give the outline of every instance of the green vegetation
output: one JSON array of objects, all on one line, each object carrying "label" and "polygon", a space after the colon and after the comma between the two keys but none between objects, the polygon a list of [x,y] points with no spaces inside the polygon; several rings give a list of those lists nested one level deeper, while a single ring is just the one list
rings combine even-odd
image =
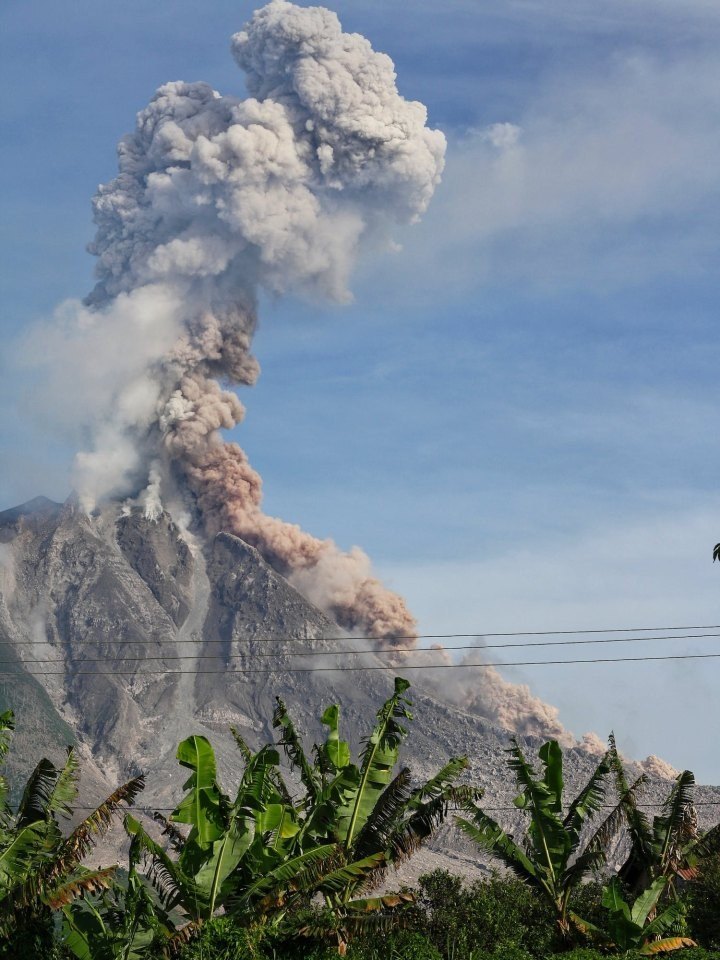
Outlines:
[{"label": "green vegetation", "polygon": [[515,775],[520,792],[514,806],[528,814],[527,843],[520,845],[493,819],[473,802],[464,805],[472,819],[458,818],[458,826],[483,848],[491,853],[522,880],[535,889],[548,903],[562,939],[571,940],[573,929],[584,923],[569,910],[572,893],[587,876],[605,865],[607,848],[620,827],[623,799],[586,840],[582,840],[584,830],[601,808],[605,798],[605,781],[611,770],[611,751],[604,757],[579,795],[564,809],[563,754],[556,740],[545,743],[539,753],[544,773],[539,779],[525,757],[517,741],[513,738],[508,765]]},{"label": "green vegetation", "polygon": [[694,940],[672,932],[681,929],[685,911],[683,902],[677,898],[660,909],[658,905],[668,886],[668,877],[659,877],[631,903],[625,899],[620,879],[614,876],[603,890],[602,905],[607,912],[603,928],[594,928],[600,939],[606,941],[608,945],[623,952],[635,950],[644,955],[673,951],[683,947],[696,946]]},{"label": "green vegetation", "polygon": [[[562,749],[552,740],[538,752],[540,774],[514,739],[507,753],[519,791],[514,804],[526,820],[525,836],[515,839],[482,808],[482,790],[457,782],[468,766],[465,758],[451,758],[431,780],[413,787],[410,771],[397,763],[411,717],[407,681],[397,678],[393,695],[382,705],[356,761],[341,734],[339,705],[330,705],[321,716],[326,739],[307,752],[285,705],[279,700],[272,720],[280,739],[254,752],[236,732],[239,786],[231,795],[219,783],[215,754],[207,738],[191,735],[178,746],[177,760],[189,773],[180,800],[168,819],[155,814],[163,835],[125,810],[124,825],[129,841],[128,869],[87,869],[82,862],[118,813],[132,804],[145,784],[140,776],[118,790],[70,832],[62,829],[77,797],[78,764],[71,748],[61,768],[41,759],[13,806],[8,783],[0,776],[0,958],[36,957],[40,960],[326,960],[342,955],[354,960],[591,960],[609,956],[638,957],[682,950],[682,960],[720,960],[720,901],[720,826],[701,834],[693,807],[694,779],[688,770],[677,776],[659,814],[650,820],[639,801],[645,777],[630,785],[613,738],[585,787],[576,797],[565,797]],[[442,870],[422,877],[417,888],[388,892],[390,873],[436,832],[452,810],[458,827],[508,872],[468,883]],[[0,762],[7,754],[15,719],[9,711],[0,716]],[[623,864],[610,866],[609,852],[626,850]]]},{"label": "green vegetation", "polygon": [[[66,836],[61,832],[60,819],[70,819],[78,790],[78,764],[73,751],[69,748],[64,766],[58,769],[46,758],[40,761],[28,780],[16,809],[9,803],[10,788],[4,777],[0,776],[0,935],[2,939],[0,954],[9,957],[29,955],[31,951],[49,951],[54,925],[53,914],[78,898],[93,894],[110,886],[115,868],[89,870],[82,866],[82,861],[105,831],[123,803],[131,803],[144,786],[144,777],[137,777],[118,789]],[[0,762],[7,754],[14,725],[13,713],[7,711],[0,715]]]},{"label": "green vegetation", "polygon": [[[620,758],[614,751],[614,766],[619,793],[623,798],[623,806],[631,848],[626,861],[620,870],[619,877],[629,890],[637,894],[649,888],[654,881],[662,877],[666,882],[666,893],[672,895],[678,882],[696,879],[702,862],[720,850],[720,824],[702,836],[698,830],[693,799],[695,781],[692,772],[686,769],[677,777],[660,813],[650,820],[634,802],[635,791],[628,790],[626,778]],[[614,739],[610,739],[614,750]]]}]

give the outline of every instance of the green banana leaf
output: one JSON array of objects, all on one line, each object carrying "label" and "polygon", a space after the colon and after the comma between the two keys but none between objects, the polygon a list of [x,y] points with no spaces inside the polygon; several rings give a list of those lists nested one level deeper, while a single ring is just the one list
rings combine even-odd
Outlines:
[{"label": "green banana leaf", "polygon": [[408,709],[410,702],[403,695],[410,685],[407,680],[396,676],[394,693],[378,712],[376,724],[361,755],[360,777],[355,794],[351,802],[339,810],[337,819],[338,825],[337,833],[346,850],[350,850],[358,833],[370,815],[378,799],[393,778],[393,771],[398,759],[400,747],[408,731],[400,721],[413,719]]},{"label": "green banana leaf", "polygon": [[47,824],[43,821],[37,821],[27,825],[16,832],[10,837],[8,842],[0,848],[0,898],[11,889],[20,885],[26,876],[30,873],[40,857],[44,855],[47,849]]},{"label": "green banana leaf", "polygon": [[251,903],[272,893],[275,897],[279,897],[289,888],[297,889],[301,884],[307,869],[312,865],[321,861],[328,861],[337,856],[338,848],[336,844],[325,844],[313,848],[296,856],[283,860],[278,866],[261,876],[240,893],[232,909],[236,911],[240,908],[246,908]]},{"label": "green banana leaf", "polygon": [[299,772],[301,780],[311,801],[316,798],[320,788],[320,780],[318,773],[308,759],[303,748],[302,743],[285,705],[281,698],[276,697],[276,708],[273,715],[273,728],[281,728],[282,732],[280,743],[292,765]]},{"label": "green banana leaf", "polygon": [[545,883],[537,867],[516,842],[499,824],[471,802],[463,805],[465,810],[473,815],[472,822],[458,816],[455,821],[462,831],[486,850],[494,854],[513,872],[521,879],[534,885]]},{"label": "green banana leaf", "polygon": [[191,825],[193,829],[193,840],[201,847],[209,846],[223,835],[222,816],[220,810],[221,797],[216,782],[216,764],[213,750],[207,738],[193,734],[179,744],[176,756],[181,765],[193,771],[183,787],[188,792],[179,805],[172,813],[170,820]]},{"label": "green banana leaf", "polygon": [[62,769],[58,770],[51,761],[42,758],[28,779],[17,811],[16,824],[21,826],[56,815],[68,818],[72,813],[70,805],[77,798],[78,762],[71,747],[69,748],[66,761]]},{"label": "green banana leaf", "polygon": [[321,722],[328,727],[328,732],[324,746],[325,757],[334,771],[338,771],[350,764],[350,748],[348,742],[340,739],[339,732],[339,716],[340,710],[338,704],[332,704],[322,713]]},{"label": "green banana leaf", "polygon": [[630,911],[630,915],[633,922],[641,928],[645,926],[648,917],[651,912],[656,906],[668,882],[668,878],[664,877],[659,877],[644,891],[636,899]]}]

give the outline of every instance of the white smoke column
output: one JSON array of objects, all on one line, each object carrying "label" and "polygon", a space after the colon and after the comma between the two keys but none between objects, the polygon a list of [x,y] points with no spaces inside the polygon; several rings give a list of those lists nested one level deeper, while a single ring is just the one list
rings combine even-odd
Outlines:
[{"label": "white smoke column", "polygon": [[149,480],[148,485],[142,496],[142,502],[144,514],[146,518],[154,522],[159,520],[163,510],[161,496],[162,475],[160,469],[160,465],[156,463],[151,466],[149,473]]},{"label": "white smoke column", "polygon": [[343,34],[335,13],[276,0],[258,11],[232,42],[233,55],[245,73],[250,99],[222,96],[204,83],[163,85],[138,117],[136,130],[119,143],[119,176],[100,188],[93,204],[98,231],[90,250],[98,256],[97,285],[86,303],[92,313],[116,323],[117,305],[138,298],[176,303],[174,343],[144,358],[144,364],[113,396],[110,411],[103,411],[95,427],[93,448],[78,455],[77,483],[85,506],[107,496],[138,495],[149,517],[157,516],[163,491],[183,486],[192,497],[207,531],[229,530],[247,540],[342,625],[385,641],[414,636],[415,622],[402,600],[373,578],[367,556],[355,547],[349,554],[261,511],[261,480],[238,445],[224,443],[220,431],[234,427],[244,417],[240,400],[220,383],[252,385],[260,369],[249,351],[256,324],[256,292],[261,287],[274,293],[299,292],[343,302],[349,300],[348,277],[358,254],[366,246],[388,243],[388,228],[416,220],[425,210],[442,173],[445,145],[443,134],[426,128],[426,108],[398,95],[392,61],[359,35]]}]

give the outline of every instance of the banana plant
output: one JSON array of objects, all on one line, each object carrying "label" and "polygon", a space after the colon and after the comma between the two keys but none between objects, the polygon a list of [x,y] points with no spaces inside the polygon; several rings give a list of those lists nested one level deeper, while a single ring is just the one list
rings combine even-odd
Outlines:
[{"label": "banana plant", "polygon": [[[289,911],[308,905],[319,893],[333,914],[335,927],[348,928],[370,913],[383,915],[408,901],[408,894],[367,895],[389,865],[399,863],[428,838],[445,818],[449,803],[478,796],[476,791],[453,784],[468,763],[464,757],[451,760],[428,782],[412,789],[408,769],[395,770],[401,745],[407,732],[403,722],[410,719],[407,681],[397,678],[394,693],[381,708],[357,764],[352,762],[349,744],[340,738],[338,705],[329,706],[321,716],[328,734],[310,760],[284,704],[279,699],[273,725],[281,731],[280,741],[305,790],[294,800],[281,772],[279,750],[269,745],[254,754],[235,730],[233,734],[246,764],[234,800],[219,787],[214,753],[206,737],[191,736],[180,744],[176,758],[192,773],[184,785],[185,795],[168,820],[161,819],[175,855],[151,837],[138,821],[127,815],[126,829],[148,861],[148,875],[167,910],[180,909],[187,937],[221,908],[244,924],[258,919],[279,924]],[[190,827],[186,834],[178,826]]]},{"label": "banana plant", "polygon": [[[241,923],[248,924],[261,920],[278,924],[292,906],[307,905],[317,891],[328,893],[350,884],[377,867],[382,852],[355,863],[347,863],[340,845],[333,841],[321,842],[315,840],[303,847],[297,843],[303,808],[294,806],[280,770],[278,751],[270,745],[253,754],[236,734],[246,763],[234,800],[218,785],[215,757],[208,739],[196,735],[181,742],[176,755],[181,765],[192,771],[183,788],[186,793],[167,821],[156,813],[156,819],[162,822],[174,855],[153,839],[135,818],[128,814],[124,823],[135,850],[143,855],[148,864],[147,877],[158,893],[166,916],[173,910],[181,914],[180,924],[171,934],[169,946],[190,938],[221,908]],[[184,834],[177,824],[191,828]]]},{"label": "banana plant", "polygon": [[[374,922],[381,926],[390,912],[411,900],[407,893],[370,894],[389,866],[397,866],[433,834],[446,817],[450,804],[479,799],[479,791],[454,783],[467,766],[467,758],[453,758],[425,784],[412,788],[410,771],[405,766],[396,772],[400,749],[407,734],[406,722],[411,720],[410,701],[405,695],[410,685],[403,678],[396,678],[393,694],[378,711],[374,727],[365,741],[357,764],[353,762],[349,743],[339,736],[340,707],[334,703],[325,710],[320,720],[327,729],[325,742],[313,747],[313,761],[309,758],[284,703],[278,698],[273,723],[281,732],[280,743],[306,791],[299,804],[299,829],[294,841],[299,849],[310,849],[317,844],[335,844],[341,867],[329,876],[318,878],[314,888],[323,894],[330,922],[328,929],[335,931],[341,953],[351,932]],[[318,936],[318,926],[303,931]]]},{"label": "banana plant", "polygon": [[[60,821],[69,819],[73,813],[72,805],[78,794],[78,763],[72,748],[68,748],[65,764],[58,769],[47,758],[40,761],[28,780],[16,810],[10,805],[8,782],[0,776],[0,933],[11,938],[20,926],[25,928],[78,898],[106,889],[111,885],[115,867],[91,870],[82,867],[82,862],[98,839],[103,835],[123,806],[132,804],[144,785],[143,777],[134,778],[112,794],[65,837]],[[14,724],[13,712],[8,711],[0,715],[0,761],[6,756]]]},{"label": "banana plant", "polygon": [[86,897],[63,907],[62,943],[77,960],[146,960],[157,955],[170,940],[175,928],[170,919],[153,899],[147,886],[136,873],[139,854],[137,841],[132,841],[130,848],[130,858],[127,882],[124,886],[115,884],[111,890],[103,892],[99,897]]},{"label": "banana plant", "polygon": [[[547,741],[538,752],[544,771],[539,778],[526,759],[517,740],[513,738],[507,766],[513,771],[520,792],[514,802],[516,807],[528,815],[529,821],[524,844],[519,843],[498,823],[472,801],[463,804],[467,817],[458,817],[457,822],[464,833],[500,860],[520,878],[536,889],[552,908],[560,935],[568,940],[583,923],[570,911],[570,902],[574,891],[587,875],[605,865],[607,848],[623,822],[623,804],[628,796],[623,797],[593,832],[587,837],[587,828],[604,804],[606,781],[611,771],[611,751],[607,752],[578,796],[566,806],[564,800],[563,761],[561,748],[555,740]],[[635,784],[627,789],[629,793],[638,788]]]},{"label": "banana plant", "polygon": [[404,696],[411,684],[402,678],[396,678],[394,692],[377,713],[375,725],[366,739],[357,764],[352,762],[349,743],[339,736],[339,705],[329,705],[320,718],[327,731],[325,743],[313,747],[314,761],[309,760],[283,701],[278,698],[273,724],[282,731],[280,742],[292,766],[298,773],[306,791],[300,805],[302,816],[296,843],[301,846],[320,841],[338,843],[349,861],[377,853],[383,853],[381,870],[392,864],[398,865],[432,835],[445,818],[450,804],[479,798],[478,791],[466,786],[458,786],[454,783],[467,766],[467,757],[453,758],[425,784],[412,788],[410,771],[406,766],[396,771],[400,750],[408,731],[403,722],[412,720],[409,700]]},{"label": "banana plant", "polygon": [[[160,894],[165,908],[180,908],[191,922],[199,924],[213,916],[239,888],[245,888],[282,861],[288,841],[296,831],[294,811],[277,789],[272,773],[279,763],[279,755],[273,747],[264,747],[247,762],[234,800],[223,792],[218,784],[215,756],[209,741],[203,736],[190,736],[179,745],[176,759],[192,773],[184,785],[185,795],[164,825],[176,855],[172,857],[132,816],[126,816],[125,829],[149,861],[149,878]],[[188,825],[190,829],[186,836],[174,824]]]},{"label": "banana plant", "polygon": [[628,791],[625,770],[611,734],[612,760],[618,793],[623,797],[630,845],[629,853],[619,872],[620,878],[626,888],[637,895],[649,888],[656,879],[665,878],[667,882],[662,895],[666,900],[677,896],[677,879],[691,881],[697,876],[702,859],[720,849],[720,824],[703,834],[699,831],[694,803],[695,778],[691,771],[685,770],[677,776],[658,814],[651,819],[636,805],[634,794]]},{"label": "banana plant", "polygon": [[467,757],[454,757],[426,783],[412,789],[410,771],[406,766],[396,771],[400,750],[408,732],[403,722],[412,720],[411,705],[405,694],[411,684],[398,676],[393,694],[378,711],[374,727],[365,741],[358,763],[353,763],[349,743],[339,736],[340,707],[334,703],[323,712],[321,720],[327,731],[325,742],[313,748],[313,762],[307,755],[284,703],[278,698],[272,725],[281,730],[280,744],[305,787],[305,797],[300,801],[301,821],[296,842],[300,848],[310,843],[330,842],[340,845],[348,862],[378,853],[383,853],[380,869],[399,864],[432,835],[445,818],[450,804],[479,798],[478,791],[466,786],[458,786],[454,783],[467,766]]},{"label": "banana plant", "polygon": [[615,875],[603,890],[602,906],[606,912],[606,917],[604,930],[586,923],[586,931],[596,936],[606,947],[625,952],[634,951],[646,956],[674,951],[686,947],[697,946],[692,939],[671,933],[684,916],[684,907],[680,901],[671,902],[663,911],[658,911],[658,904],[669,882],[669,877],[657,877],[631,904],[624,898],[621,880]]}]

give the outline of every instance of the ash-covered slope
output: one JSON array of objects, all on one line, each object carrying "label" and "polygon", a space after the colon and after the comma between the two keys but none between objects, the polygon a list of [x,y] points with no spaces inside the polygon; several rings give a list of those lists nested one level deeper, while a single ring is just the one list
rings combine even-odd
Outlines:
[{"label": "ash-covered slope", "polygon": [[[125,514],[115,505],[90,518],[71,501],[62,506],[40,498],[0,515],[0,635],[3,663],[0,678],[0,708],[13,707],[19,720],[13,762],[26,771],[42,754],[58,757],[63,746],[74,738],[83,757],[84,783],[88,802],[141,769],[150,774],[144,803],[168,806],[176,797],[181,778],[174,757],[178,741],[192,732],[207,734],[216,746],[224,780],[232,782],[237,754],[228,727],[237,726],[253,746],[272,738],[271,717],[276,695],[287,701],[299,728],[311,738],[320,734],[317,720],[322,704],[341,702],[344,730],[355,745],[367,731],[375,711],[392,689],[394,669],[331,671],[325,667],[384,666],[388,658],[354,651],[367,645],[339,639],[343,631],[303,597],[242,540],[222,532],[203,545],[164,514],[154,522],[137,510]],[[514,794],[502,760],[509,734],[488,721],[442,700],[419,672],[411,671],[415,720],[405,756],[417,776],[428,776],[452,754],[467,754],[471,761],[471,777],[485,787],[487,804],[508,807]],[[588,775],[596,761],[581,749],[566,751],[569,789]],[[461,860],[476,856],[455,839],[450,847]],[[341,648],[344,653],[321,657],[308,654]],[[659,783],[654,793],[665,793],[668,785]],[[526,738],[531,752],[540,741]]]},{"label": "ash-covered slope", "polygon": [[[152,522],[137,511],[124,515],[116,506],[90,518],[71,501],[62,506],[41,499],[0,514],[0,637],[5,651],[1,690],[2,704],[15,707],[19,723],[15,754],[23,754],[29,764],[39,751],[66,744],[71,731],[110,783],[142,769],[174,767],[173,754],[179,739],[195,729],[231,742],[226,730],[231,723],[242,728],[251,742],[267,738],[275,695],[284,696],[300,716],[315,717],[320,703],[336,697],[343,701],[349,722],[367,720],[368,709],[391,689],[391,675],[366,678],[361,674],[289,673],[293,666],[311,667],[314,659],[289,657],[295,640],[340,636],[343,632],[263,561],[257,551],[236,537],[222,533],[203,546],[181,531],[167,514]],[[341,656],[343,667],[357,659],[350,654]]]},{"label": "ash-covered slope", "polygon": [[[16,708],[19,726],[16,751],[31,763],[40,751],[66,743],[71,732],[109,785],[142,769],[163,774],[150,777],[148,798],[164,795],[175,771],[174,751],[180,739],[193,731],[207,733],[231,762],[235,757],[228,726],[238,726],[252,744],[272,738],[271,718],[276,695],[286,700],[299,724],[310,736],[320,734],[317,718],[324,703],[340,701],[346,731],[357,742],[364,735],[376,709],[392,690],[394,670],[346,671],[353,666],[385,667],[388,658],[352,651],[368,645],[342,640],[343,632],[267,564],[252,546],[224,532],[202,545],[164,514],[156,521],[146,519],[138,509],[124,515],[117,506],[89,518],[72,500],[63,505],[37,500],[0,515],[3,581],[0,591],[0,634],[10,662],[1,687],[2,704]],[[417,716],[413,752],[428,766],[444,761],[448,751],[465,752],[469,719],[416,690]],[[472,737],[488,735],[488,745],[499,748],[506,737],[482,720],[472,721]],[[342,654],[319,656],[324,651],[341,649]]]},{"label": "ash-covered slope", "polygon": [[[62,506],[45,501],[35,501],[0,515],[0,537],[3,578],[0,593],[0,635],[7,653],[2,688],[2,702],[17,709],[19,728],[15,754],[29,755],[67,741],[70,728],[110,782],[142,769],[154,769],[171,760],[178,740],[192,730],[237,725],[247,729],[250,740],[266,736],[265,724],[272,709],[272,693],[292,693],[291,677],[279,687],[273,674],[244,676],[222,672],[253,661],[259,645],[268,639],[337,636],[339,629],[266,565],[255,550],[236,538],[220,533],[203,552],[189,535],[183,536],[167,514],[152,522],[137,512],[123,516],[116,507],[90,518],[71,501]],[[288,668],[288,657],[258,659],[263,668]],[[272,642],[273,653],[288,646]]]}]

